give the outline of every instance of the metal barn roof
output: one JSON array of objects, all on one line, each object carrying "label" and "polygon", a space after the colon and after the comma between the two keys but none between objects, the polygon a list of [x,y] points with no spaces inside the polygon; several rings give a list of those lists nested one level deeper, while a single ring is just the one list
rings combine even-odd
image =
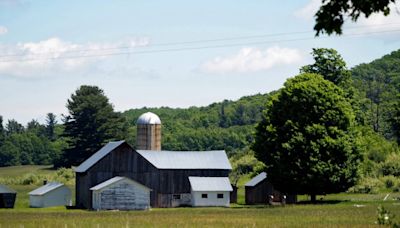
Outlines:
[{"label": "metal barn roof", "polygon": [[161,121],[159,117],[155,114],[151,112],[147,112],[143,114],[142,114],[138,119],[136,123],[140,125],[153,124],[161,124]]},{"label": "metal barn roof", "polygon": [[139,183],[131,179],[126,177],[116,176],[95,186],[89,189],[92,190],[99,190],[105,187],[115,183],[121,180],[126,179],[137,184],[142,186],[148,189],[151,189],[146,186]]},{"label": "metal barn roof", "polygon": [[231,184],[228,177],[196,177],[190,176],[189,179],[190,184],[193,191],[233,191]]},{"label": "metal barn roof", "polygon": [[253,178],[248,182],[244,185],[247,186],[252,187],[256,185],[262,181],[267,178],[267,176],[266,172],[263,172],[259,174]]},{"label": "metal barn roof", "polygon": [[226,154],[224,150],[218,151],[160,151],[140,150],[136,151],[141,155],[158,169],[224,169],[231,170],[232,168]]},{"label": "metal barn roof", "polygon": [[110,142],[108,143],[104,146],[98,151],[82,163],[77,167],[75,168],[75,172],[86,172],[87,170],[110,152],[125,142],[123,139],[122,141]]},{"label": "metal barn roof", "polygon": [[38,188],[28,193],[30,195],[43,195],[62,186],[64,186],[64,184],[56,182],[51,182]]},{"label": "metal barn roof", "polygon": [[0,193],[16,193],[16,191],[12,189],[5,185],[1,185],[0,183]]}]

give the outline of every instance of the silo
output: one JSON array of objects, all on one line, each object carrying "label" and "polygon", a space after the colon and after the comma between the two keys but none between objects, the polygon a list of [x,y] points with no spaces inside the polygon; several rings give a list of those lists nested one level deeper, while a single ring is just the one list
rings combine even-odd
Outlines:
[{"label": "silo", "polygon": [[161,121],[159,117],[155,114],[150,112],[149,112],[142,114],[138,119],[136,123],[137,123],[137,149],[142,150],[161,150]]}]

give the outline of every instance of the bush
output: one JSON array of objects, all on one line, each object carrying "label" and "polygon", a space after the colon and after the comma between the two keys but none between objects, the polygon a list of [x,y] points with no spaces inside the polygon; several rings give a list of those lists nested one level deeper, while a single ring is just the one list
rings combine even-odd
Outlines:
[{"label": "bush", "polygon": [[390,175],[397,176],[395,177],[400,177],[400,154],[394,153],[393,153],[389,155],[384,162],[380,164],[380,170],[381,174],[385,176]]},{"label": "bush", "polygon": [[380,180],[376,178],[363,178],[358,184],[350,188],[349,188],[348,192],[351,193],[364,193],[375,194],[379,192],[384,186],[384,183]]}]

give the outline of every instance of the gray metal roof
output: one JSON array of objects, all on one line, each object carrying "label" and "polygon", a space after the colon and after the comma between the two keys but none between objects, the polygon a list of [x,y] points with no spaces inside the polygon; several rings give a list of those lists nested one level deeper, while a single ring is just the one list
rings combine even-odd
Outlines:
[{"label": "gray metal roof", "polygon": [[263,172],[259,174],[253,178],[248,182],[244,185],[247,186],[252,187],[256,185],[262,181],[267,178],[267,176],[266,172]]},{"label": "gray metal roof", "polygon": [[86,172],[88,169],[113,150],[125,142],[123,139],[122,141],[110,142],[108,143],[104,146],[98,151],[82,163],[77,167],[75,168],[75,172]]},{"label": "gray metal roof", "polygon": [[50,182],[28,193],[30,195],[43,195],[47,193],[60,187],[64,186],[64,184],[56,182]]},{"label": "gray metal roof", "polygon": [[126,179],[137,184],[142,186],[150,190],[151,189],[146,186],[141,184],[131,179],[126,177],[116,176],[95,186],[89,189],[92,190],[99,190],[105,187],[117,182],[121,180]]},{"label": "gray metal roof", "polygon": [[151,112],[147,112],[143,114],[142,114],[138,119],[136,123],[140,125],[151,124],[161,124],[161,121],[159,117],[155,114]]},{"label": "gray metal roof", "polygon": [[228,177],[196,177],[190,176],[189,179],[190,184],[193,191],[233,191],[231,184]]},{"label": "gray metal roof", "polygon": [[218,151],[160,151],[140,150],[136,151],[158,169],[222,169],[231,170],[232,168],[226,154],[224,150]]},{"label": "gray metal roof", "polygon": [[12,189],[5,185],[0,184],[0,193],[16,193],[16,191]]}]

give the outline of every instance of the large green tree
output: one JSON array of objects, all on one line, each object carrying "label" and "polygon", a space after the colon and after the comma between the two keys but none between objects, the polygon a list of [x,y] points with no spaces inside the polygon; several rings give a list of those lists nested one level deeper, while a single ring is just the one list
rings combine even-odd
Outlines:
[{"label": "large green tree", "polygon": [[102,90],[96,86],[83,85],[75,92],[67,102],[67,107],[69,111],[69,115],[65,117],[65,126],[64,135],[67,139],[69,146],[64,152],[63,160],[55,166],[65,166],[78,165],[94,153],[110,140],[121,140],[125,139],[127,131],[125,120],[120,113],[114,111],[112,106]]},{"label": "large green tree", "polygon": [[276,188],[284,192],[311,195],[314,201],[317,194],[324,194],[344,191],[355,183],[358,178],[358,169],[361,157],[354,131],[354,116],[351,105],[345,97],[341,88],[326,80],[321,75],[305,73],[288,80],[283,87],[271,100],[268,104],[262,120],[256,128],[255,142],[253,146],[257,158],[265,164],[269,179]]},{"label": "large green tree", "polygon": [[322,5],[317,12],[315,16],[316,18],[316,22],[314,28],[317,36],[322,33],[333,34],[331,33],[342,34],[342,27],[346,18],[349,17],[353,21],[357,21],[360,16],[368,17],[374,13],[383,13],[386,17],[390,12],[390,3],[394,3],[397,1],[395,0],[332,0],[322,0]]}]

